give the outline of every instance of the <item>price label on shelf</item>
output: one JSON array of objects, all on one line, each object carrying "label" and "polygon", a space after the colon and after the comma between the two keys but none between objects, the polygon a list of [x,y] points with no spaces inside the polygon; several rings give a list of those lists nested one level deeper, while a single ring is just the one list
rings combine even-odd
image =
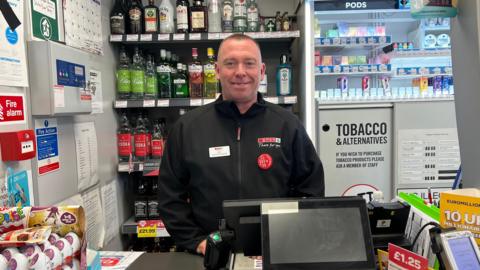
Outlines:
[{"label": "price label on shelf", "polygon": [[119,163],[118,166],[118,171],[121,172],[128,172],[130,168],[129,164],[127,163]]},{"label": "price label on shelf", "polygon": [[141,34],[140,37],[140,41],[152,41],[152,34]]},{"label": "price label on shelf", "polygon": [[128,34],[126,38],[127,41],[132,42],[138,41],[138,34]]},{"label": "price label on shelf", "polygon": [[115,108],[127,108],[127,101],[125,100],[119,100],[115,101]]},{"label": "price label on shelf", "polygon": [[168,34],[158,34],[158,40],[161,41],[168,41],[170,39],[170,35]]},{"label": "price label on shelf", "polygon": [[144,165],[145,164],[142,163],[138,164],[138,171],[143,171]]},{"label": "price label on shelf", "polygon": [[269,102],[271,103],[278,104],[279,102],[279,101],[278,97],[265,97],[264,99]]},{"label": "price label on shelf", "polygon": [[297,96],[287,96],[285,97],[284,98],[284,103],[287,104],[295,104],[297,101]]},{"label": "price label on shelf", "polygon": [[110,38],[110,42],[121,42],[123,37],[123,35],[111,35]]},{"label": "price label on shelf", "polygon": [[144,100],[143,103],[143,107],[155,107],[155,100]]},{"label": "price label on shelf", "polygon": [[208,33],[208,39],[211,40],[216,40],[220,39],[220,33]]},{"label": "price label on shelf", "polygon": [[190,101],[190,106],[201,106],[202,104],[202,99],[198,98],[192,98]]},{"label": "price label on shelf", "polygon": [[160,220],[142,220],[138,222],[137,223],[137,237],[141,238],[158,237],[168,237],[169,235],[165,228],[164,223]]},{"label": "price label on shelf", "polygon": [[397,246],[390,243],[388,247],[388,251],[389,255],[388,260],[388,269],[414,270],[428,270],[428,260],[425,258],[415,253],[405,249]]},{"label": "price label on shelf", "polygon": [[232,33],[220,33],[219,38],[221,39],[225,39],[230,36],[234,34]]},{"label": "price label on shelf", "polygon": [[199,33],[192,33],[190,34],[189,35],[189,40],[200,40],[201,38],[201,34]]},{"label": "price label on shelf", "polygon": [[173,40],[185,40],[185,35],[184,33],[181,33],[177,34],[173,34]]},{"label": "price label on shelf", "polygon": [[215,101],[215,99],[206,98],[204,99],[203,100],[203,105],[205,105],[211,103]]},{"label": "price label on shelf", "polygon": [[167,99],[158,99],[157,102],[157,107],[169,107],[169,101],[171,100]]}]

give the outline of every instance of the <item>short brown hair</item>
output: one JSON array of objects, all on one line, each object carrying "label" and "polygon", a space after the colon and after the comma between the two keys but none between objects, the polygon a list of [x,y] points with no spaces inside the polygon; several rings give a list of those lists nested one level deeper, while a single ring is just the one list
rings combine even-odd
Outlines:
[{"label": "short brown hair", "polygon": [[252,41],[257,47],[260,54],[260,59],[262,59],[261,51],[259,43],[256,40],[249,36],[242,33],[236,33],[229,36],[223,40],[222,41],[220,44],[218,51],[219,53],[223,43],[229,40],[238,40],[236,41],[248,40]]}]

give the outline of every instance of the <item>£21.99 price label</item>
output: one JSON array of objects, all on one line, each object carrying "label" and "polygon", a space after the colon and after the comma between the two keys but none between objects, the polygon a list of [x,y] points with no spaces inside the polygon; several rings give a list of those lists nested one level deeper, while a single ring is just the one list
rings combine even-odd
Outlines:
[{"label": "\u00a321.99 price label", "polygon": [[425,258],[415,253],[405,249],[389,243],[388,250],[389,254],[388,265],[388,270],[428,270],[428,260]]},{"label": "\u00a321.99 price label", "polygon": [[142,238],[150,238],[159,237],[158,232],[157,234],[158,229],[163,228],[164,226],[161,220],[142,220],[137,223],[137,237]]}]

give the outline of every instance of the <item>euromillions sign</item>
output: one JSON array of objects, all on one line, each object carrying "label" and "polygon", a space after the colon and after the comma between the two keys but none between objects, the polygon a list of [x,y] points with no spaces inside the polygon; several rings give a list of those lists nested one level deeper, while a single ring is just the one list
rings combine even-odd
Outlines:
[{"label": "euromillions sign", "polygon": [[365,10],[386,9],[395,9],[396,5],[396,0],[366,0],[362,1],[340,0],[316,0],[314,6],[315,4],[315,11],[320,11],[343,10]]}]

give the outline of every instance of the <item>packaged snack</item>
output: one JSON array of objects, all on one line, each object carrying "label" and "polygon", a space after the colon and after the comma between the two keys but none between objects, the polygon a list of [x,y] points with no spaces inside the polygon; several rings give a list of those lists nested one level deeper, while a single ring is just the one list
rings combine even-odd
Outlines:
[{"label": "packaged snack", "polygon": [[8,269],[11,270],[29,270],[29,265],[28,260],[26,256],[20,253],[16,253],[18,254],[13,255],[8,264]]},{"label": "packaged snack", "polygon": [[7,232],[16,230],[20,229],[24,229],[28,227],[28,219],[31,207],[12,207],[10,208],[6,207],[0,207],[0,234],[3,234]]},{"label": "packaged snack", "polygon": [[28,244],[32,244],[39,243],[47,239],[51,232],[51,226],[42,226],[40,227],[35,227],[8,232],[0,236],[0,247],[4,247],[23,246]]},{"label": "packaged snack", "polygon": [[51,207],[32,207],[28,224],[29,227],[50,225],[52,226],[52,232],[59,234],[61,236],[65,236],[69,232],[74,232],[81,238],[83,238],[83,233],[85,230],[85,216],[83,208],[79,206],[53,206]]}]

